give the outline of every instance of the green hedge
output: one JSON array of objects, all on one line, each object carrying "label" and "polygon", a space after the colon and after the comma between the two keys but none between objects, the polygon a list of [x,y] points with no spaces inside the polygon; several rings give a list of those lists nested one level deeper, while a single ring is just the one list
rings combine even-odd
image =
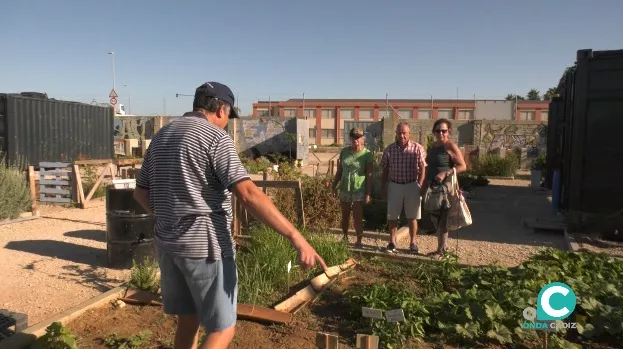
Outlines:
[{"label": "green hedge", "polygon": [[17,163],[6,166],[6,157],[0,154],[0,193],[3,193],[0,196],[0,220],[19,218],[20,214],[29,210],[31,203],[30,190],[27,183],[26,177],[23,170],[25,167],[25,162],[21,161]]}]

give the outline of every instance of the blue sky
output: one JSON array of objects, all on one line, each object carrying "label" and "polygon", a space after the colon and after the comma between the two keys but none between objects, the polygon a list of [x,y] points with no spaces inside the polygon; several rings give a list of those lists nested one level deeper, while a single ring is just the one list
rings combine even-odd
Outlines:
[{"label": "blue sky", "polygon": [[206,81],[219,81],[229,85],[239,97],[239,105],[245,114],[255,100],[304,98],[381,98],[431,98],[456,98],[458,86],[459,98],[502,99],[508,93],[526,93],[531,87],[544,91],[557,83],[566,66],[573,64],[577,49],[590,48],[597,50],[623,48],[623,1],[618,0],[551,0],[497,1],[493,0],[403,1],[338,0],[332,1],[196,1],[130,0],[122,1],[32,0],[34,1],[4,1],[0,15],[2,46],[0,57],[0,92],[40,91],[56,98],[89,102],[94,98],[105,103],[112,86],[111,51],[116,53],[116,86],[120,102],[127,105],[130,98],[132,114],[164,113],[176,116],[192,107],[192,98],[175,98],[176,93],[192,94],[197,86]]}]

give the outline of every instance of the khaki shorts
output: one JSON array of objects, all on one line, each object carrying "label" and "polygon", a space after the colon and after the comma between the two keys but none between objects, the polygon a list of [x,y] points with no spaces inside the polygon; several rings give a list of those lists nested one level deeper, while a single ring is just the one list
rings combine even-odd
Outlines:
[{"label": "khaki shorts", "polygon": [[416,181],[406,184],[400,184],[392,182],[388,182],[388,193],[387,200],[388,204],[387,209],[387,220],[398,220],[403,208],[404,208],[406,219],[421,219],[421,189],[418,182]]}]

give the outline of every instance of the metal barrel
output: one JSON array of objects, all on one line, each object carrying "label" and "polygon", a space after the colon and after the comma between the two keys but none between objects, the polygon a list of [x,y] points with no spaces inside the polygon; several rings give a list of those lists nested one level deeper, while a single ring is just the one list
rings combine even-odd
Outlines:
[{"label": "metal barrel", "polygon": [[151,214],[147,213],[133,197],[134,189],[129,188],[117,189],[112,186],[108,186],[106,196],[106,215],[107,259],[109,267],[114,268],[126,269],[131,268],[134,260],[137,264],[143,262],[145,258],[155,259],[155,246],[154,239],[155,217]]}]

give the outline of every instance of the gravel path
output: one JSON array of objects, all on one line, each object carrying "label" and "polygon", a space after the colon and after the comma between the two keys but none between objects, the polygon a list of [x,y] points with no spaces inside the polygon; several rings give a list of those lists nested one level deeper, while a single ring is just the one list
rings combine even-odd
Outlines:
[{"label": "gravel path", "polygon": [[[541,249],[548,247],[567,249],[563,234],[545,233],[536,233],[522,226],[522,218],[542,218],[551,217],[551,201],[545,193],[537,193],[530,189],[528,180],[491,180],[490,185],[485,187],[476,187],[473,198],[466,200],[474,221],[472,226],[450,233],[447,245],[449,250],[458,255],[460,263],[474,265],[498,265],[508,267],[517,266]],[[437,238],[433,235],[419,234],[417,239],[421,255],[436,251],[437,245]],[[363,239],[365,249],[379,250],[384,249],[388,242],[380,239]],[[408,235],[398,242],[398,250],[408,250],[410,239]],[[355,243],[355,236],[349,237],[351,243]]]},{"label": "gravel path", "polygon": [[105,207],[103,203],[89,209],[65,208],[54,206],[40,205],[41,218],[29,221],[0,226],[0,260],[3,264],[0,273],[0,309],[28,314],[30,326],[65,310],[120,284],[128,278],[129,271],[106,269]]}]

